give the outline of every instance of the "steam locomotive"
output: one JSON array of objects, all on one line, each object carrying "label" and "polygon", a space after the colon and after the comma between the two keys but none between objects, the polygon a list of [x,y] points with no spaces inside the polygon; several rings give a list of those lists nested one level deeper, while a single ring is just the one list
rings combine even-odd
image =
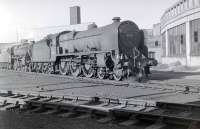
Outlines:
[{"label": "steam locomotive", "polygon": [[148,58],[148,50],[144,43],[143,33],[134,22],[130,21],[123,21],[121,22],[119,17],[113,18],[113,23],[103,27],[98,27],[94,24],[89,25],[88,30],[84,31],[65,31],[60,33],[48,35],[38,42],[34,42],[30,44],[23,44],[12,46],[9,53],[10,55],[10,60],[7,61],[8,68],[21,71],[34,72],[38,72],[50,74],[51,73],[59,73],[63,75],[71,75],[76,77],[80,76],[84,76],[89,78],[93,77],[97,77],[101,79],[110,78],[110,79],[121,80],[126,77],[133,75],[140,79],[145,75],[149,75],[149,66],[156,64],[151,62],[153,61]]}]

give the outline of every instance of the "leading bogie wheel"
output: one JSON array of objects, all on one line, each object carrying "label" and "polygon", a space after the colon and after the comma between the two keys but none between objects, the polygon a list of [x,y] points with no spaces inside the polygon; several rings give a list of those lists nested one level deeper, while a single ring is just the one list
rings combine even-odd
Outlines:
[{"label": "leading bogie wheel", "polygon": [[89,64],[84,64],[82,67],[82,69],[84,76],[88,78],[92,78],[95,74],[95,70],[93,66]]},{"label": "leading bogie wheel", "polygon": [[60,62],[59,65],[59,70],[61,75],[67,75],[69,72],[69,67],[67,62]]},{"label": "leading bogie wheel", "polygon": [[50,63],[47,65],[47,74],[51,74],[54,73],[53,65]]},{"label": "leading bogie wheel", "polygon": [[70,65],[70,72],[72,75],[72,76],[76,77],[80,76],[81,72],[81,70],[80,65],[75,62],[71,62]]}]

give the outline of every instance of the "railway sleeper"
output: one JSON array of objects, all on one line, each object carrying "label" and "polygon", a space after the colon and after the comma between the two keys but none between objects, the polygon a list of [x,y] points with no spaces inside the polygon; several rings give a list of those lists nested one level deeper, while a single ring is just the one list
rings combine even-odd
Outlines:
[{"label": "railway sleeper", "polygon": [[192,111],[195,112],[193,111],[200,112],[200,106],[199,105],[187,104],[181,104],[171,103],[161,102],[157,102],[156,106],[161,109],[177,110],[182,111],[186,111],[190,112]]},{"label": "railway sleeper", "polygon": [[[119,120],[122,125],[123,122],[127,125],[136,123],[136,121],[144,120],[151,121],[155,124],[149,126],[150,129],[154,127],[159,129],[165,124],[170,124],[183,125],[192,127],[192,123],[196,122],[200,122],[200,117],[190,117],[191,113],[195,113],[191,109],[199,110],[200,107],[195,105],[182,104],[158,103],[156,105],[158,109],[151,111],[143,112],[146,110],[141,110],[137,111],[133,108],[130,108],[130,110],[126,110],[128,103],[121,103],[118,101],[112,101],[110,100],[103,103],[99,103],[100,100],[95,99],[86,101],[82,101],[78,99],[73,99],[69,100],[65,99],[59,99],[50,97],[42,97],[36,96],[40,99],[24,101],[28,98],[20,100],[20,94],[19,97],[10,98],[8,97],[1,97],[2,106],[0,109],[8,110],[12,110],[17,109],[22,105],[28,109],[26,110],[33,113],[52,114],[68,114],[69,117],[75,117],[77,118],[83,116],[92,117],[103,123],[107,123],[113,121]],[[183,106],[181,111],[177,114],[169,113],[167,114],[165,113],[171,110],[173,111],[179,109],[180,106]],[[133,104],[138,104],[143,106],[147,105],[140,102],[138,103],[130,103]],[[35,98],[30,96],[26,96],[29,98]],[[53,101],[54,100],[59,100],[59,102]],[[16,95],[11,94],[11,97]],[[45,100],[45,101],[37,101],[40,100]],[[114,106],[110,106],[114,103]],[[51,101],[46,101],[48,99]],[[65,100],[65,103],[62,102]],[[158,120],[162,120],[161,122]],[[22,102],[25,101],[26,103]]]},{"label": "railway sleeper", "polygon": [[6,103],[8,104],[3,105],[0,109],[1,110],[3,111],[8,110],[13,110],[21,108],[20,107],[20,105],[18,104]]},{"label": "railway sleeper", "polygon": [[144,112],[127,111],[123,110],[119,109],[121,110],[115,110],[111,111],[117,116],[120,117],[120,114],[124,114],[125,116],[125,113],[127,117],[126,119],[130,118],[127,116],[132,116],[133,114],[133,116],[137,115],[136,119],[137,118],[139,120],[145,120],[149,121],[156,122],[160,119],[162,119],[162,122],[166,124],[173,124],[186,126],[190,125],[191,122],[196,121],[200,122],[200,119],[199,118],[185,117],[181,117],[176,115],[164,114],[157,114],[149,112],[148,113]]}]

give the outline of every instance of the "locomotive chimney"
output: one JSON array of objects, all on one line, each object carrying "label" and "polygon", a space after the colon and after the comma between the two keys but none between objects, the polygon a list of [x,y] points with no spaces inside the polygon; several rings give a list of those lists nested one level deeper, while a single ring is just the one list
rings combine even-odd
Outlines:
[{"label": "locomotive chimney", "polygon": [[119,17],[115,17],[111,20],[113,20],[113,23],[120,22],[121,18]]},{"label": "locomotive chimney", "polygon": [[80,7],[78,6],[72,6],[74,7],[70,7],[70,25],[81,24],[81,14]]}]

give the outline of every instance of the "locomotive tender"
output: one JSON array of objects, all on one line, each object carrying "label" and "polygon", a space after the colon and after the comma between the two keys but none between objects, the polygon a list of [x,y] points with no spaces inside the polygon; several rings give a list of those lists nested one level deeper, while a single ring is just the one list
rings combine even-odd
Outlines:
[{"label": "locomotive tender", "polygon": [[132,74],[137,76],[142,77],[145,68],[149,68],[148,52],[147,48],[144,44],[141,30],[139,30],[138,26],[134,22],[130,21],[126,21],[120,22],[120,17],[115,17],[112,24],[102,27],[97,28],[95,24],[90,25],[86,31],[65,31],[57,34],[49,35],[40,41],[29,44],[14,46],[11,50],[11,68],[17,70],[32,71],[46,73],[53,73],[58,72],[63,75],[68,75],[70,74],[76,77],[79,76],[84,76],[90,78],[96,76],[101,79],[110,78],[114,79],[119,81],[128,76]]}]

